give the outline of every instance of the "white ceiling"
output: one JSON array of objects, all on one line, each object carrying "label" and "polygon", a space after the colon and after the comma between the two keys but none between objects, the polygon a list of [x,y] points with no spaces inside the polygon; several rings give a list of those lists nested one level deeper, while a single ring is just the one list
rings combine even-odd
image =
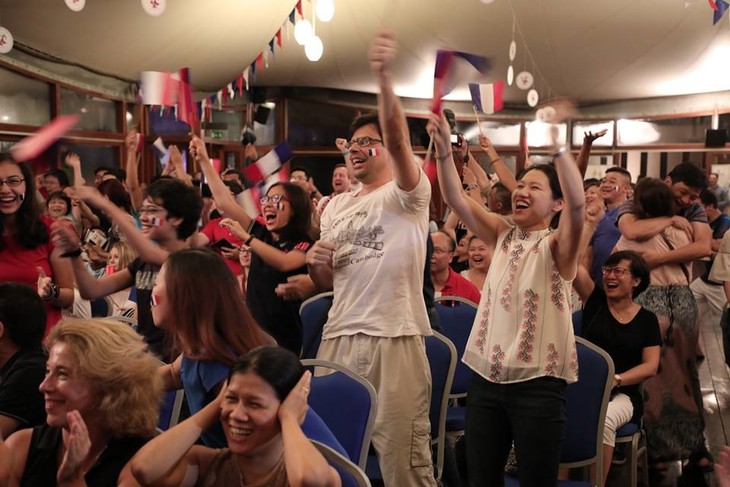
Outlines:
[{"label": "white ceiling", "polygon": [[[492,56],[495,67],[492,80],[505,79],[514,17],[524,38],[517,34],[516,72],[526,69],[534,73],[542,99],[552,95],[570,96],[582,102],[640,98],[730,90],[730,31],[728,15],[713,28],[711,10],[706,0],[498,0],[486,5],[477,0],[335,0],[335,18],[327,24],[317,22],[317,32],[324,42],[324,55],[318,63],[308,62],[300,45],[284,34],[284,48],[269,59],[269,68],[258,75],[256,85],[283,86],[314,86],[369,92],[374,90],[367,62],[367,48],[375,33],[384,26],[394,30],[401,44],[395,79],[398,93],[405,96],[428,97],[432,90],[433,68],[436,49],[445,47]],[[167,0],[167,9],[161,17],[150,17],[143,11],[139,0],[87,0],[83,12],[73,13],[62,0],[0,0],[0,25],[7,27],[19,42],[46,53],[131,80],[142,70],[173,71],[184,65],[191,68],[193,84],[201,91],[217,90],[233,79],[261,53],[294,6],[295,0]],[[505,96],[508,101],[525,102],[525,92],[510,86]],[[307,18],[311,19],[311,0],[302,0]],[[457,95],[466,96],[464,86]],[[528,48],[535,62],[527,55]]]}]

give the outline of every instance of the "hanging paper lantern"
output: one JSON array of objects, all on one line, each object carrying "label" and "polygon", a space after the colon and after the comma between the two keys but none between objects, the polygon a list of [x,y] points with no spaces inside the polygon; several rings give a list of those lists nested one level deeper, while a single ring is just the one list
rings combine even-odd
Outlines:
[{"label": "hanging paper lantern", "polygon": [[552,106],[547,106],[543,108],[543,109],[546,121],[548,122],[552,122],[555,118],[556,114],[556,109]]},{"label": "hanging paper lantern", "polygon": [[539,102],[539,96],[538,92],[534,89],[532,89],[528,92],[527,97],[527,102],[530,107],[535,107]]},{"label": "hanging paper lantern", "polygon": [[511,64],[508,68],[507,75],[507,80],[508,86],[512,86],[514,79],[514,69],[512,65]]},{"label": "hanging paper lantern", "polygon": [[306,19],[296,23],[294,31],[295,39],[298,44],[304,46],[310,37],[311,38],[314,34],[312,24]]},{"label": "hanging paper lantern", "polygon": [[545,122],[547,121],[547,117],[544,108],[541,108],[536,111],[535,118],[536,121]]},{"label": "hanging paper lantern", "polygon": [[0,27],[0,54],[4,54],[10,52],[12,49],[14,44],[14,40],[12,35],[9,30],[3,27]]},{"label": "hanging paper lantern", "polygon": [[510,44],[509,49],[509,58],[511,62],[515,60],[516,54],[516,50],[517,48],[516,43],[513,39]]},{"label": "hanging paper lantern", "polygon": [[85,5],[85,0],[65,0],[65,3],[69,9],[75,12],[80,12],[78,11],[84,10],[83,9]]},{"label": "hanging paper lantern", "polygon": [[313,62],[319,61],[323,53],[323,44],[321,40],[318,36],[315,35],[310,37],[307,41],[305,45],[305,54],[308,59]]},{"label": "hanging paper lantern", "polygon": [[141,0],[142,7],[148,15],[153,16],[160,16],[164,11],[166,7],[166,0]]},{"label": "hanging paper lantern", "polygon": [[531,88],[534,82],[534,77],[530,72],[526,71],[522,71],[517,75],[516,79],[516,83],[517,87],[523,90],[527,90]]},{"label": "hanging paper lantern", "polygon": [[333,18],[335,11],[334,0],[317,0],[315,8],[317,17],[320,21],[325,22],[329,22]]}]

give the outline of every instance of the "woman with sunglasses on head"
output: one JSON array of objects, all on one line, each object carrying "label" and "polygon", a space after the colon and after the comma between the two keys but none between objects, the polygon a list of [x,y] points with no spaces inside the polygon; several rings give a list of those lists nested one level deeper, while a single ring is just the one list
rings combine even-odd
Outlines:
[{"label": "woman with sunglasses on head", "polygon": [[299,312],[301,300],[286,300],[275,293],[276,286],[287,282],[288,277],[306,273],[305,256],[313,241],[310,235],[311,213],[311,201],[302,188],[292,183],[275,183],[260,200],[262,215],[254,220],[235,200],[210,161],[203,141],[194,136],[190,144],[190,153],[200,166],[209,185],[217,206],[223,210],[228,217],[221,222],[244,242],[251,249],[251,261],[246,300],[255,319],[279,344],[298,355],[302,346],[302,328]]},{"label": "woman with sunglasses on head", "polygon": [[62,317],[62,309],[73,305],[73,278],[70,266],[60,255],[51,242],[50,235],[52,220],[41,214],[35,197],[36,193],[34,178],[28,165],[15,162],[9,154],[0,154],[0,282],[12,282],[24,284],[35,289],[46,302],[47,319],[46,330],[50,330]]}]

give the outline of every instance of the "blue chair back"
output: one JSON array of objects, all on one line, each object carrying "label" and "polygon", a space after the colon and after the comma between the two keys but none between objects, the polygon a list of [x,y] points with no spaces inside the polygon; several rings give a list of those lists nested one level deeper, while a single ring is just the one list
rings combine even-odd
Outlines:
[{"label": "blue chair back", "polygon": [[432,444],[437,444],[437,478],[440,478],[443,471],[445,447],[445,427],[448,402],[456,366],[456,349],[449,339],[435,331],[432,336],[425,337],[425,349],[429,364],[432,381],[432,388],[429,415],[431,426]]},{"label": "blue chair back", "polygon": [[572,323],[574,331],[574,336],[582,336],[582,318],[583,310],[579,309],[572,313]]},{"label": "blue chair back", "polygon": [[310,440],[317,449],[325,458],[332,467],[337,471],[340,476],[343,487],[371,487],[371,484],[365,473],[356,465],[344,456],[331,448],[315,440]]},{"label": "blue chair back", "polygon": [[[467,342],[473,325],[476,318],[477,308],[475,304],[468,301],[451,297],[443,297],[436,300],[435,307],[440,319],[443,334],[454,344],[457,354],[457,360],[454,378],[450,392],[451,396],[464,396],[467,392],[474,372],[458,359],[464,355]],[[449,301],[459,303],[455,306],[444,306],[440,301]]]},{"label": "blue chair back", "polygon": [[322,329],[327,319],[327,316],[333,300],[333,292],[326,292],[314,296],[304,301],[300,307],[300,314],[302,325],[303,338],[302,339],[303,346],[300,358],[305,359],[315,359],[321,342]]},{"label": "blue chair back", "polygon": [[163,401],[160,408],[157,428],[161,431],[165,431],[178,423],[184,397],[184,389],[164,392]]},{"label": "blue chair back", "polygon": [[368,381],[341,365],[324,360],[308,359],[301,362],[306,367],[317,367],[319,373],[323,372],[327,375],[315,375],[312,379],[308,402],[312,409],[316,411],[343,447],[350,459],[364,469],[366,464],[377,408],[377,397],[375,389]]},{"label": "blue chair back", "polygon": [[596,464],[596,476],[601,486],[603,479],[602,450],[604,422],[614,375],[614,363],[606,352],[581,337],[576,337],[576,342],[579,370],[579,381],[569,384],[566,391],[566,424],[565,439],[561,459],[561,467],[570,468]]},{"label": "blue chair back", "polygon": [[301,426],[304,435],[311,441],[316,441],[321,443],[336,451],[341,455],[347,457],[348,454],[335,436],[319,415],[312,408],[308,408],[304,421]]}]

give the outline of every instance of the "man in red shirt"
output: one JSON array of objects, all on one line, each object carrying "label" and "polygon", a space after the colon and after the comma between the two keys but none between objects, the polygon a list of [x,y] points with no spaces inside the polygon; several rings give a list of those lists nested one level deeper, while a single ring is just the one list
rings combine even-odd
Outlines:
[{"label": "man in red shirt", "polygon": [[443,296],[458,296],[469,300],[476,304],[479,303],[481,295],[477,287],[468,280],[451,269],[449,264],[453,258],[456,245],[453,239],[441,230],[430,234],[433,244],[433,252],[431,262],[431,276],[436,297]]}]

